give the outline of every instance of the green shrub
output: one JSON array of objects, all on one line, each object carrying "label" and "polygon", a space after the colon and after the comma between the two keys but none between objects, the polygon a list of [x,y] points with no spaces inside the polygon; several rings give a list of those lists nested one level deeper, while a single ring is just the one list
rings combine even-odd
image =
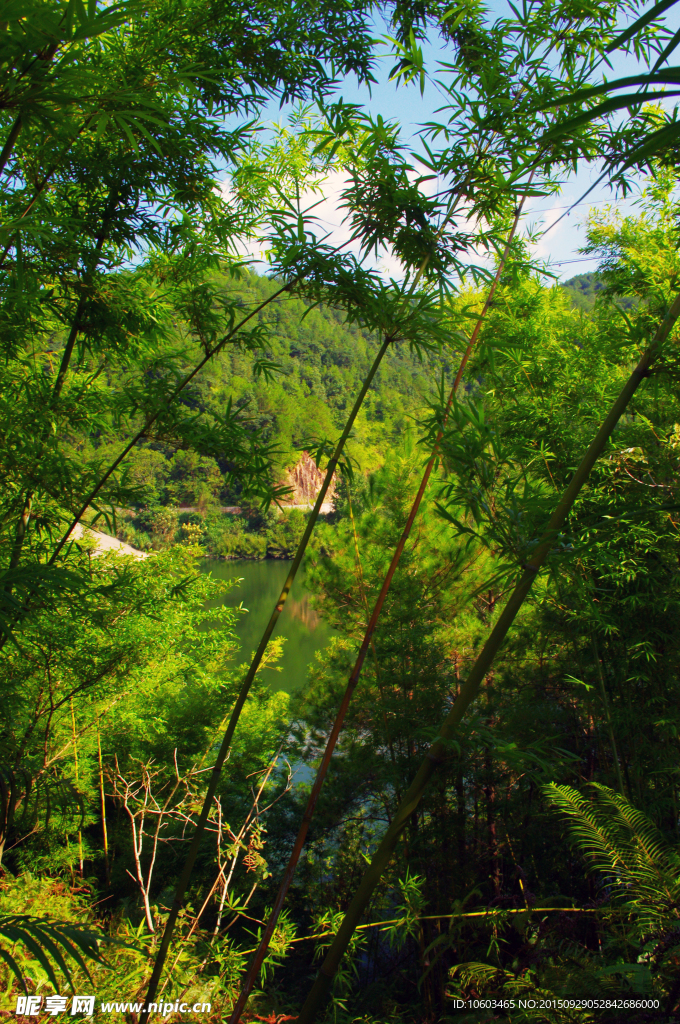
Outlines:
[{"label": "green shrub", "polygon": [[229,534],[225,533],[220,538],[212,550],[217,556],[230,559],[264,559],[267,554],[267,537],[254,534],[245,533],[237,534]]}]

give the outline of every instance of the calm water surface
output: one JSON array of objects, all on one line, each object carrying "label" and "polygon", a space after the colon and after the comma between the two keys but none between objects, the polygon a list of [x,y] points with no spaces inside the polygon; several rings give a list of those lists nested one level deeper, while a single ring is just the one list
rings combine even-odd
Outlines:
[{"label": "calm water surface", "polygon": [[[290,566],[290,561],[268,559],[261,561],[240,560],[224,561],[210,559],[203,562],[201,568],[221,581],[241,578],[240,585],[232,587],[222,603],[235,607],[242,603],[247,612],[240,617],[235,629],[243,647],[236,658],[238,664],[249,663],[278,598]],[[291,693],[301,688],[306,680],[308,667],[317,652],[326,646],[334,633],[311,605],[309,593],[305,588],[304,573],[299,571],[274,635],[286,638],[282,658],[278,663],[280,671],[265,670],[273,690],[282,690]]]}]

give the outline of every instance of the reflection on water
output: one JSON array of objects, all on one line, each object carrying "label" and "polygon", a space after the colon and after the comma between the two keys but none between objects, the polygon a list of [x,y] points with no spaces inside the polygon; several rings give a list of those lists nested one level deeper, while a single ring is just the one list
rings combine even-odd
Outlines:
[{"label": "reflection on water", "polygon": [[[224,600],[225,605],[236,607],[241,603],[247,611],[239,620],[236,630],[242,645],[236,659],[236,664],[249,663],[278,598],[290,566],[290,561],[268,560],[259,561],[229,561],[207,560],[201,566],[202,570],[221,580],[242,578],[242,583],[232,588]],[[325,647],[333,633],[312,606],[304,585],[304,575],[299,571],[274,636],[286,637],[279,670],[265,669],[265,673],[269,675],[271,688],[291,693],[301,688],[306,680],[308,664],[313,661],[315,653]]]},{"label": "reflection on water", "polygon": [[300,600],[295,600],[291,598],[287,601],[287,609],[290,616],[300,622],[311,632],[316,631],[322,623],[321,617],[315,608],[313,608],[310,599],[308,595],[304,595]]}]

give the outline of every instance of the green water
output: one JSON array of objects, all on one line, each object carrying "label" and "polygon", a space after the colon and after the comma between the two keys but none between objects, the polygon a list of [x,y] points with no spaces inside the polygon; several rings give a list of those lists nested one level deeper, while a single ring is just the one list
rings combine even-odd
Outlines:
[{"label": "green water", "polygon": [[[236,628],[242,647],[236,658],[236,663],[249,663],[276,603],[290,566],[290,561],[268,559],[261,561],[237,560],[230,561],[206,560],[201,567],[203,571],[211,573],[216,579],[225,580],[241,578],[242,582],[230,590],[222,603],[236,607],[241,603],[248,611],[240,617]],[[315,653],[325,647],[334,632],[321,619],[311,604],[309,593],[305,588],[303,573],[299,572],[274,635],[286,638],[283,656],[279,663],[280,671],[266,670],[272,689],[293,693],[305,684],[309,664],[313,661]]]}]

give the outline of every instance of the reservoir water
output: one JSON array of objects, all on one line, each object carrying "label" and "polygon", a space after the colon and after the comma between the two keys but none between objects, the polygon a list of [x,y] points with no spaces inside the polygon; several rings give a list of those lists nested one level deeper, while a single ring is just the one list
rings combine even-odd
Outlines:
[{"label": "reservoir water", "polygon": [[[203,562],[201,568],[220,580],[242,579],[240,583],[232,588],[221,603],[234,607],[242,604],[247,611],[237,620],[236,631],[242,646],[236,658],[237,665],[249,663],[276,603],[291,564],[288,560],[269,559],[261,561],[241,560],[222,561],[210,559]],[[304,686],[309,665],[317,652],[327,645],[333,632],[312,606],[309,593],[305,587],[304,574],[302,569],[297,576],[274,635],[285,638],[283,656],[278,664],[280,671],[266,670],[272,690],[292,693]]]}]

